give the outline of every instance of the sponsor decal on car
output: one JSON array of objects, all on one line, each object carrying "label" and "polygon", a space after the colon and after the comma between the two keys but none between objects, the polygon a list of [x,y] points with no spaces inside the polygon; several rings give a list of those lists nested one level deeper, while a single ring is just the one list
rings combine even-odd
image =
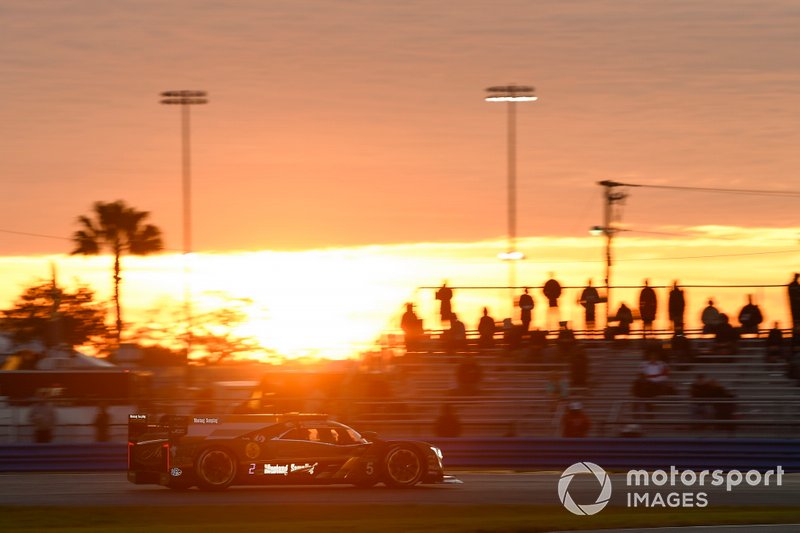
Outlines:
[{"label": "sponsor decal on car", "polygon": [[245,448],[245,455],[250,459],[256,459],[260,454],[260,446],[254,442],[249,442]]}]

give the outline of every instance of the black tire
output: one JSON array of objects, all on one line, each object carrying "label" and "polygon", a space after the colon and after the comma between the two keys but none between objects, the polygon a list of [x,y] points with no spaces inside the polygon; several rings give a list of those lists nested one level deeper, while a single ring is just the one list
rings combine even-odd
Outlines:
[{"label": "black tire", "polygon": [[390,448],[385,455],[383,463],[383,480],[386,485],[393,488],[408,488],[417,484],[422,478],[425,473],[426,467],[424,459],[419,452],[412,447],[403,445]]},{"label": "black tire", "polygon": [[195,464],[195,468],[198,487],[202,490],[211,491],[218,491],[226,489],[236,478],[237,470],[237,461],[232,452],[222,448],[209,448],[202,451],[198,457]]}]

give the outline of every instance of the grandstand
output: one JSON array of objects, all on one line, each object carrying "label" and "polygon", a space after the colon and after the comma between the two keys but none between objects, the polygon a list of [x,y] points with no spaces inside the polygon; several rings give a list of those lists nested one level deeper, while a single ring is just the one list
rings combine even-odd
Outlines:
[{"label": "grandstand", "polygon": [[[676,394],[645,399],[633,397],[632,387],[644,359],[643,342],[638,333],[612,341],[575,332],[589,362],[586,387],[570,387],[566,395],[555,394],[549,384],[553,376],[570,380],[571,359],[558,348],[557,336],[550,334],[545,348],[536,350],[526,343],[510,350],[499,332],[491,349],[478,349],[477,332],[468,332],[468,342],[460,350],[446,350],[441,331],[431,331],[417,351],[406,353],[399,336],[391,337],[382,349],[361,360],[306,367],[287,363],[267,370],[253,365],[223,365],[194,368],[190,385],[179,368],[156,373],[141,405],[112,407],[112,440],[124,439],[124,420],[129,410],[144,408],[177,414],[196,413],[200,403],[212,402],[207,409],[222,414],[247,406],[249,412],[325,412],[361,430],[374,430],[387,437],[435,438],[435,422],[445,403],[452,407],[460,421],[462,438],[501,437],[557,437],[562,434],[561,419],[569,403],[578,401],[592,422],[589,437],[630,436],[712,438],[740,437],[791,438],[800,436],[800,387],[797,380],[787,377],[787,361],[766,361],[763,335],[742,339],[736,354],[713,353],[713,340],[697,331],[688,332],[698,355],[691,364],[672,364],[670,378]],[[64,398],[59,401],[58,442],[85,442],[94,439],[92,421],[97,408]],[[27,422],[27,406],[11,406],[0,397],[0,442],[30,442],[32,429]],[[735,395],[734,399],[703,400],[710,405],[702,418],[696,414],[698,403],[690,398],[690,385],[698,374],[713,378]],[[467,390],[457,382],[458,366],[468,358],[479,365],[482,377],[475,390]],[[732,418],[714,418],[713,405],[734,404]],[[227,394],[201,395],[201,391],[228,389],[236,384],[236,398]],[[657,342],[666,343],[670,332],[656,332]]]},{"label": "grandstand", "polygon": [[[712,339],[692,331],[696,359],[690,364],[674,364],[669,376],[677,394],[645,399],[633,397],[632,386],[640,371],[643,360],[643,341],[639,338],[624,338],[613,342],[594,338],[579,341],[586,350],[589,368],[587,388],[571,388],[567,399],[558,402],[548,390],[548,379],[554,371],[568,378],[571,363],[554,348],[555,338],[549,338],[550,347],[536,357],[524,346],[511,351],[501,347],[485,350],[478,350],[474,331],[466,349],[450,353],[443,349],[439,334],[433,332],[419,352],[398,355],[395,359],[393,383],[397,385],[393,401],[381,400],[378,416],[362,401],[362,414],[349,420],[356,425],[369,426],[394,435],[423,436],[432,434],[435,419],[442,404],[451,404],[460,418],[464,437],[552,437],[561,435],[560,419],[569,401],[579,401],[592,421],[591,436],[600,437],[632,436],[665,437],[796,437],[800,432],[800,387],[795,379],[787,378],[787,363],[783,361],[766,362],[764,355],[764,335],[742,339],[735,354],[713,354]],[[714,379],[736,396],[731,399],[703,400],[708,406],[701,417],[696,413],[699,402],[690,399],[690,385],[699,373]],[[469,394],[460,393],[456,378],[458,364],[467,357],[478,361],[482,370],[482,379],[477,392]],[[721,419],[714,416],[713,405],[732,404],[733,417]],[[668,332],[660,332],[663,343]]]}]

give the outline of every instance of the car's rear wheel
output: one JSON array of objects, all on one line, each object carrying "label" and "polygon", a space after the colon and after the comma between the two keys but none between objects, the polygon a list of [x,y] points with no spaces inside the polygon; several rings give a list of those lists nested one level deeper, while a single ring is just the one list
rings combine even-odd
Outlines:
[{"label": "car's rear wheel", "polygon": [[387,486],[398,488],[406,488],[411,487],[418,483],[423,477],[425,470],[425,465],[422,457],[416,450],[409,446],[397,446],[390,449],[387,453],[384,460],[384,473],[383,480]]},{"label": "car's rear wheel", "polygon": [[237,470],[237,462],[234,456],[230,451],[220,448],[210,448],[203,451],[199,456],[196,462],[196,474],[198,486],[203,490],[214,491],[223,490],[229,486],[235,479]]}]

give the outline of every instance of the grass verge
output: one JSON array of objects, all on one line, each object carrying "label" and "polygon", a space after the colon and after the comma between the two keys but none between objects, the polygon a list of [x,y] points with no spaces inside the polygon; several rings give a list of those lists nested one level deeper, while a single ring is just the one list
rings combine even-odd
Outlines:
[{"label": "grass verge", "polygon": [[0,506],[0,530],[7,532],[54,531],[73,532],[133,532],[234,531],[238,533],[261,532],[268,530],[285,532],[320,531],[442,532],[446,531],[483,532],[523,531],[533,532],[572,529],[595,529],[629,527],[775,523],[800,523],[800,509],[751,507],[700,509],[664,509],[654,510],[609,508],[597,515],[589,517],[573,516],[559,506],[488,505],[484,506],[382,505],[365,506],[301,505],[177,507],[96,506],[67,507]]}]

